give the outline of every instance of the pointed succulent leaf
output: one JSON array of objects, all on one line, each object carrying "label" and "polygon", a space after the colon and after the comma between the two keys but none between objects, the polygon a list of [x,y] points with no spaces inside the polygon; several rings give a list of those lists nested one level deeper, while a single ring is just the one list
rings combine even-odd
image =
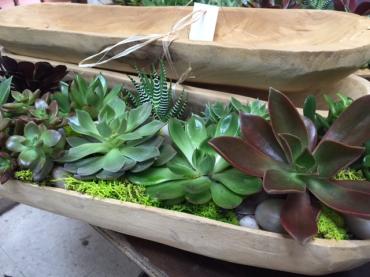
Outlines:
[{"label": "pointed succulent leaf", "polygon": [[263,186],[265,191],[270,194],[298,193],[306,192],[306,185],[304,181],[300,177],[300,175],[294,172],[275,170],[272,169],[267,171],[264,176],[263,181]]},{"label": "pointed succulent leaf", "polygon": [[140,127],[131,133],[129,132],[119,136],[118,139],[125,141],[131,140],[135,140],[140,139],[146,136],[155,135],[160,129],[164,127],[164,123],[158,120],[154,120]]},{"label": "pointed succulent leaf", "polygon": [[129,181],[135,184],[137,184],[145,186],[152,186],[167,182],[169,181],[180,180],[184,179],[185,177],[181,175],[179,175],[175,173],[168,168],[166,167],[162,167],[164,168],[151,168],[139,174],[132,174],[128,177]]},{"label": "pointed succulent leaf", "polygon": [[307,147],[309,144],[307,131],[304,123],[302,119],[294,105],[287,97],[280,92],[271,88],[270,87],[268,105],[269,111],[271,118],[271,122],[275,133],[277,134],[286,133],[295,136],[299,138],[301,142],[303,147]]},{"label": "pointed succulent leaf", "polygon": [[359,181],[341,180],[335,180],[330,182],[336,185],[344,188],[349,190],[356,191],[361,193],[370,195],[370,181]]},{"label": "pointed succulent leaf", "polygon": [[180,157],[182,156],[177,155],[168,165],[167,163],[167,166],[170,170],[176,174],[187,177],[192,178],[196,177],[200,174],[196,171],[195,171],[191,164],[184,158]]},{"label": "pointed succulent leaf", "polygon": [[313,122],[315,122],[316,110],[316,99],[313,95],[309,95],[305,100],[304,102],[303,111],[303,115],[307,118],[311,120]]},{"label": "pointed succulent leaf", "polygon": [[212,198],[216,205],[222,208],[227,209],[232,209],[240,205],[243,199],[242,197],[234,193],[227,188],[223,185],[217,182],[212,182],[211,188],[211,192]]},{"label": "pointed succulent leaf", "polygon": [[326,140],[331,140],[354,146],[359,146],[363,145],[366,141],[370,139],[370,114],[368,110],[370,106],[370,95],[366,95],[356,100],[343,112],[326,133],[320,142],[322,143]]},{"label": "pointed succulent leaf", "polygon": [[[146,191],[148,195],[149,195],[154,198],[161,200],[170,200],[182,197],[186,196],[185,195],[185,187],[188,183],[189,185],[189,180],[179,180],[175,181],[171,181],[163,183],[158,185],[152,186],[147,187]],[[197,182],[197,178],[190,181],[193,182]]]},{"label": "pointed succulent leaf", "polygon": [[192,163],[195,169],[202,175],[206,175],[210,173],[213,170],[215,161],[215,157],[212,155],[207,154],[197,149],[193,152]]},{"label": "pointed succulent leaf", "polygon": [[100,153],[104,153],[109,149],[108,146],[102,143],[87,143],[76,147],[74,147],[68,150],[63,157],[58,160],[60,162],[73,162],[93,154]]},{"label": "pointed succulent leaf", "polygon": [[195,179],[191,179],[187,181],[189,182],[185,185],[185,192],[189,194],[197,194],[201,193],[205,191],[209,191],[209,189],[211,185],[212,182],[211,181],[208,177],[204,176],[202,176],[200,177]]},{"label": "pointed succulent leaf", "polygon": [[11,86],[12,81],[12,77],[5,79],[1,81],[0,86],[0,105],[7,103],[9,97]]},{"label": "pointed succulent leaf", "polygon": [[175,157],[177,153],[173,147],[169,144],[165,144],[160,147],[160,155],[156,161],[155,160],[155,165],[157,166],[161,166],[166,164],[170,161]]},{"label": "pointed succulent leaf", "polygon": [[[98,130],[97,130],[93,120],[92,119],[89,113],[83,110],[77,110],[76,113],[80,129],[85,130],[85,132],[83,133],[90,134],[98,134]],[[73,126],[71,126],[72,128],[73,130]]]},{"label": "pointed succulent leaf", "polygon": [[319,175],[323,177],[329,177],[333,176],[341,169],[351,164],[360,157],[364,150],[362,147],[358,147],[346,145],[335,141],[326,140],[320,144],[314,153],[315,160],[317,161],[318,171]]},{"label": "pointed succulent leaf", "polygon": [[69,146],[74,147],[79,146],[86,143],[90,143],[90,141],[89,141],[84,138],[73,136],[71,137],[67,137],[66,140]]},{"label": "pointed succulent leaf", "polygon": [[240,138],[228,137],[219,137],[213,139],[209,142],[211,146],[233,166],[246,174],[254,176],[263,177],[265,171],[272,169],[289,169],[288,165],[284,163],[273,159],[253,146],[247,143]]},{"label": "pointed succulent leaf", "polygon": [[223,136],[235,136],[238,134],[239,126],[239,121],[238,116],[236,113],[232,113],[227,115],[220,119],[220,120],[217,124],[215,132],[214,137]]},{"label": "pointed succulent leaf", "polygon": [[277,140],[273,132],[271,125],[267,121],[262,118],[258,116],[242,113],[240,114],[241,128],[242,136],[244,140],[265,154],[276,160],[284,162],[286,161],[286,157]]},{"label": "pointed succulent leaf", "polygon": [[195,149],[199,148],[202,142],[208,138],[207,131],[204,123],[202,118],[196,115],[192,115],[192,116],[185,124],[185,131],[186,135],[189,139],[193,145]]},{"label": "pointed succulent leaf", "polygon": [[253,176],[248,176],[236,169],[232,168],[219,173],[212,175],[212,179],[217,181],[227,187],[231,191],[237,194],[246,196],[252,194],[259,192],[262,188],[262,183],[261,179]]},{"label": "pointed succulent leaf", "polygon": [[100,136],[104,138],[109,137],[112,135],[112,130],[109,125],[108,125],[106,121],[101,121],[96,124],[96,128]]},{"label": "pointed succulent leaf", "polygon": [[80,176],[89,176],[93,174],[95,174],[101,170],[103,166],[103,161],[104,163],[103,157],[95,157],[95,158],[88,161],[90,162],[86,164],[82,167],[78,167],[76,173]]},{"label": "pointed succulent leaf", "polygon": [[278,135],[283,149],[286,155],[286,157],[289,157],[289,159],[294,165],[295,160],[300,156],[304,149],[300,139],[294,135],[282,133]]},{"label": "pointed succulent leaf", "polygon": [[135,129],[142,124],[148,119],[151,114],[152,110],[152,107],[150,103],[144,103],[138,107],[129,111],[128,115],[127,124],[127,131],[131,131]]},{"label": "pointed succulent leaf", "polygon": [[319,210],[311,205],[310,195],[307,193],[293,193],[289,194],[282,209],[281,214],[281,223],[284,228],[294,239],[298,241],[302,244],[306,244],[310,240],[317,234],[318,230],[316,222]]},{"label": "pointed succulent leaf", "polygon": [[121,154],[134,160],[138,162],[142,162],[152,158],[157,158],[160,154],[158,148],[149,146],[139,145],[140,146],[130,147],[122,147],[120,150]]},{"label": "pointed succulent leaf", "polygon": [[309,118],[303,117],[303,121],[305,125],[308,135],[308,142],[309,140],[308,149],[312,152],[317,143],[317,130],[315,124]]},{"label": "pointed succulent leaf", "polygon": [[327,206],[339,212],[346,214],[360,217],[370,219],[370,207],[369,194],[365,193],[361,191],[347,188],[343,186],[337,185],[335,181],[328,180],[312,177],[306,177],[306,183],[309,190],[323,203]]},{"label": "pointed succulent leaf", "polygon": [[104,156],[103,161],[102,169],[107,171],[114,172],[121,170],[125,164],[127,160],[127,158],[121,154],[121,152],[117,149],[112,149]]},{"label": "pointed succulent leaf", "polygon": [[174,143],[178,148],[184,155],[190,164],[191,162],[192,164],[192,158],[195,148],[192,143],[189,137],[188,137],[180,120],[171,118],[173,119],[170,119],[168,124],[169,132],[171,138]]},{"label": "pointed succulent leaf", "polygon": [[304,149],[302,153],[296,158],[295,163],[296,170],[299,172],[313,173],[315,172],[316,174],[316,161],[314,157],[310,151],[306,148],[307,149]]}]

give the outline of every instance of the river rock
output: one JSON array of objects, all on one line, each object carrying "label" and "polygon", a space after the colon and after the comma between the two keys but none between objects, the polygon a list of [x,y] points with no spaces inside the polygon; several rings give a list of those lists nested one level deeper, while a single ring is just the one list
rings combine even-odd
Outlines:
[{"label": "river rock", "polygon": [[255,216],[255,218],[259,226],[264,230],[265,230],[278,233],[282,233],[284,232],[284,228],[282,226],[280,222],[280,215],[282,207],[284,203],[284,199],[267,199],[259,204],[256,209]]},{"label": "river rock", "polygon": [[239,222],[240,226],[246,227],[254,229],[259,229],[259,227],[256,221],[254,216],[248,215],[241,218]]}]

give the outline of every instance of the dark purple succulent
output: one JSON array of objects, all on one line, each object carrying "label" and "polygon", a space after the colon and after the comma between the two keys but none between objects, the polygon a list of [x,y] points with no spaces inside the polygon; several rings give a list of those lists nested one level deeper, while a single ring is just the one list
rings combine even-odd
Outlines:
[{"label": "dark purple succulent", "polygon": [[0,56],[0,76],[8,78],[13,75],[12,82],[12,89],[18,91],[22,91],[26,89],[33,91],[39,89],[41,93],[52,92],[59,89],[59,82],[65,77],[68,72],[66,66],[62,65],[58,65],[54,67],[48,62],[39,62],[35,63],[27,62],[19,62],[7,56]]},{"label": "dark purple succulent", "polygon": [[352,12],[361,15],[370,15],[370,0],[333,0],[335,10]]},{"label": "dark purple succulent", "polygon": [[217,137],[210,141],[210,145],[230,163],[236,168],[248,175],[262,177],[264,190],[270,194],[283,194],[287,195],[281,214],[281,224],[292,237],[302,243],[309,241],[317,232],[316,220],[319,210],[318,201],[339,212],[350,215],[370,219],[370,182],[364,181],[337,181],[334,177],[338,171],[350,165],[360,157],[364,151],[363,144],[370,139],[370,95],[362,97],[352,103],[337,119],[323,137],[317,144],[317,131],[312,121],[300,115],[290,100],[283,94],[271,88],[269,95],[268,108],[272,124],[260,117],[248,114],[240,114],[242,138],[232,137]]}]

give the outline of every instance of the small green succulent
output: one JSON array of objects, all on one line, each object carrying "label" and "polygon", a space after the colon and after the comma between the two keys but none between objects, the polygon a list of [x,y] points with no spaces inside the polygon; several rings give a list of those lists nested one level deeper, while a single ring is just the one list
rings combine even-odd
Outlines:
[{"label": "small green succulent", "polygon": [[165,124],[157,120],[150,120],[152,108],[150,103],[146,103],[134,109],[127,110],[125,102],[120,99],[116,99],[103,107],[98,115],[98,119],[94,121],[89,113],[83,110],[77,110],[75,117],[70,119],[69,125],[78,136],[67,137],[67,141],[71,148],[65,154],[59,161],[65,163],[64,167],[68,171],[72,173],[78,178],[91,179],[95,178],[102,179],[112,179],[117,178],[123,175],[127,172],[139,172],[144,170],[154,164],[160,165],[165,163],[171,159],[177,153],[167,144],[163,144],[164,138],[158,135],[159,131]]},{"label": "small green succulent", "polygon": [[203,114],[207,124],[216,124],[222,118],[233,112],[242,112],[263,117],[264,119],[268,120],[269,116],[266,105],[265,103],[257,99],[246,104],[243,104],[235,98],[231,98],[231,102],[226,105],[220,102],[216,102],[212,104],[208,103]]},{"label": "small green succulent", "polygon": [[229,164],[213,150],[207,144],[210,138],[224,135],[231,136],[235,136],[238,132],[239,128],[238,117],[234,112],[221,119],[215,129],[207,130],[204,120],[200,116],[193,115],[188,121],[184,123],[177,119],[170,119],[169,124],[169,133],[173,142],[181,153],[172,160],[164,167],[156,168],[152,168],[139,174],[129,176],[129,180],[134,183],[146,186],[149,195],[160,200],[165,200],[173,202],[186,200],[193,204],[202,204],[206,203],[212,199],[219,207],[229,209],[234,208],[240,204],[245,196],[255,193],[261,190],[262,184],[259,178],[248,176],[235,169],[231,168]]},{"label": "small green succulent", "polygon": [[338,93],[337,95],[339,100],[335,101],[332,97],[325,95],[324,94],[324,98],[327,104],[329,112],[326,118],[316,112],[316,98],[313,96],[309,96],[305,99],[303,111],[305,117],[309,118],[315,125],[319,135],[323,135],[330,127],[339,117],[342,113],[344,111],[350,106],[353,101],[351,98],[342,95]]},{"label": "small green succulent", "polygon": [[129,76],[130,79],[136,90],[136,92],[132,92],[125,90],[134,107],[136,107],[145,103],[151,103],[153,108],[152,110],[153,116],[163,122],[167,122],[171,118],[180,118],[184,112],[187,104],[186,94],[182,93],[176,101],[173,100],[172,93],[172,86],[167,86],[167,75],[165,67],[161,60],[159,70],[159,75],[154,68],[152,73],[148,75],[138,69],[137,71],[140,81],[139,83]]},{"label": "small green succulent", "polygon": [[38,126],[32,121],[25,125],[23,136],[17,135],[10,136],[7,141],[6,144],[7,149],[12,152],[19,153],[18,158],[18,165],[22,168],[33,170],[33,179],[36,181],[41,181],[47,177],[53,167],[54,161],[63,149],[65,141],[63,133],[55,130],[49,130],[43,125]]},{"label": "small green succulent", "polygon": [[16,167],[16,163],[12,157],[7,153],[3,151],[0,151],[0,183],[2,184],[9,180],[13,175]]},{"label": "small green succulent", "polygon": [[5,103],[1,107],[3,111],[9,113],[13,115],[18,115],[27,113],[34,104],[39,97],[40,95],[40,90],[37,90],[33,92],[27,89],[22,92],[15,91],[11,91],[11,95],[14,100],[13,102]]},{"label": "small green succulent", "polygon": [[69,115],[74,114],[76,110],[84,110],[88,112],[94,120],[96,119],[101,109],[108,103],[118,98],[122,88],[120,85],[115,86],[112,90],[109,89],[107,81],[103,75],[99,74],[94,80],[89,83],[80,75],[76,75],[70,87],[65,83],[61,83],[60,91],[53,95],[53,99],[57,101],[59,106],[60,112],[65,115]]}]

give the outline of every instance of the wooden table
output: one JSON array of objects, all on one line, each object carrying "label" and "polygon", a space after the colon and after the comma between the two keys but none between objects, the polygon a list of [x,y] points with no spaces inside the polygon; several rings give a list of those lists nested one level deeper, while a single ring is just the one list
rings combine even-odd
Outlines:
[{"label": "wooden table", "polygon": [[[94,227],[103,237],[113,244],[116,248],[140,267],[145,274],[152,277],[230,277],[248,276],[255,277],[261,276],[266,277],[297,277],[305,275],[294,274],[251,267],[234,264],[202,256],[184,251],[161,244],[146,240],[122,234],[112,231],[96,227]],[[350,271],[328,275],[325,276],[348,277],[368,277],[370,274],[370,262],[368,264]]]}]

